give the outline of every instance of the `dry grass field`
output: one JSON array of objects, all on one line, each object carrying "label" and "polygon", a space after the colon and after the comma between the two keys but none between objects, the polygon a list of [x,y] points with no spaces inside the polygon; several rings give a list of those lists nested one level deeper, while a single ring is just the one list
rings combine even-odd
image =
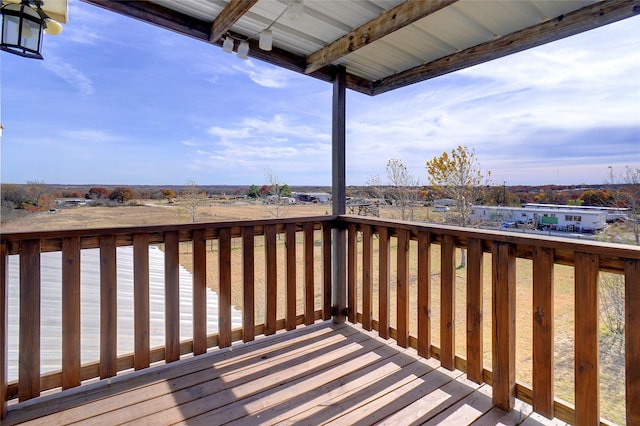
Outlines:
[{"label": "dry grass field", "polygon": [[[29,214],[2,224],[2,232],[172,224],[189,223],[191,218],[187,209],[163,203],[121,207],[84,207],[60,209],[54,214],[45,212]],[[573,342],[574,324],[573,267],[555,266],[555,316],[556,396],[573,403]],[[602,417],[624,424],[624,354],[620,338],[603,332],[601,342],[601,371]],[[532,358],[532,266],[530,261],[519,259],[517,263],[517,306],[516,310],[517,342],[517,380],[525,383],[531,383]],[[199,208],[197,220],[201,222],[265,218],[274,216],[263,204],[216,202]],[[456,350],[462,357],[465,353],[465,292],[466,268],[458,268],[456,279]],[[485,339],[484,356],[485,366],[491,368],[491,326],[490,322],[491,302],[491,254],[486,254],[484,260],[484,333]],[[432,248],[432,343],[439,346],[439,297],[440,247],[435,244]],[[259,324],[264,318],[264,244],[259,237],[256,241],[255,265],[256,289],[256,320]],[[241,241],[233,240],[232,267],[233,281],[232,302],[238,309],[242,310],[241,267]],[[324,204],[290,205],[279,215],[291,217],[326,215],[330,212],[332,206]],[[208,245],[207,264],[207,283],[216,292],[218,285],[218,255],[216,241]],[[284,239],[278,241],[278,318],[284,317]],[[182,243],[180,261],[187,270],[192,270],[191,245]],[[320,252],[320,233],[315,234],[315,277],[321,276]],[[439,221],[438,214],[424,208],[416,212],[416,217],[421,220]],[[303,310],[303,276],[298,273],[297,309],[300,314]],[[412,245],[410,264],[410,280],[415,283],[417,270],[416,248]],[[392,239],[392,264],[391,289],[395,287],[395,264],[396,242]],[[377,289],[377,241],[374,241],[374,295]],[[297,244],[298,271],[303,271],[302,239]],[[316,310],[321,306],[321,282],[315,280]],[[415,284],[411,288],[411,312],[416,312],[417,289]],[[391,291],[392,320],[395,312],[395,291]],[[416,318],[412,318],[411,333],[417,335]],[[380,213],[385,217],[393,217],[393,211],[384,210]],[[374,300],[374,319],[377,315],[377,300]]]}]

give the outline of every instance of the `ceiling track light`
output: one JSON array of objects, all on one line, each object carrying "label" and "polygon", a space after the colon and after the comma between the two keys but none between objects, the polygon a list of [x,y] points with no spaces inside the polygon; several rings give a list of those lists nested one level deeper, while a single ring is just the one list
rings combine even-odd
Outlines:
[{"label": "ceiling track light", "polygon": [[43,59],[41,52],[43,36],[44,31],[48,34],[55,35],[59,34],[62,30],[61,24],[47,16],[41,8],[43,4],[43,0],[21,0],[23,1],[9,3],[2,7],[0,11],[2,14],[2,31],[0,49],[23,57],[37,59]]},{"label": "ceiling track light", "polygon": [[237,50],[237,57],[241,59],[246,59],[248,58],[249,48],[249,42],[248,40],[244,40],[242,41],[241,41],[239,46]]}]

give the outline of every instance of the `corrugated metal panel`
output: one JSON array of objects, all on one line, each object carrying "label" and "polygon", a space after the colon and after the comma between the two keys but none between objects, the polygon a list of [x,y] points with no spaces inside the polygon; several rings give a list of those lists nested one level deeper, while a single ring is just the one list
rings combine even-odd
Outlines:
[{"label": "corrugated metal panel", "polygon": [[[348,72],[374,82],[388,76],[452,54],[597,2],[599,0],[545,0],[541,1],[461,0],[395,32],[333,62],[347,67]],[[291,21],[285,12],[288,0],[260,0],[230,29],[243,36],[257,39],[260,32],[279,18],[273,26],[274,46],[302,56],[307,56],[403,2],[403,0],[304,0],[305,12],[301,20]],[[228,2],[227,0],[154,0],[154,2],[205,21],[212,21]]]},{"label": "corrugated metal panel", "polygon": [[[62,315],[61,288],[61,251],[41,254],[41,373],[57,370],[61,369]],[[99,249],[90,249],[81,251],[81,363],[99,360],[100,303]],[[117,347],[119,355],[133,352],[133,247],[118,247],[117,252],[117,280],[118,336]],[[149,250],[150,314],[150,347],[164,346],[164,254],[159,248],[151,246]],[[8,380],[16,380],[18,373],[19,292],[19,256],[9,256],[9,311]],[[180,266],[180,340],[190,339],[192,335],[192,275]],[[207,288],[207,333],[217,333],[218,303],[218,295]],[[232,328],[242,327],[242,317],[239,311],[232,307]]]}]

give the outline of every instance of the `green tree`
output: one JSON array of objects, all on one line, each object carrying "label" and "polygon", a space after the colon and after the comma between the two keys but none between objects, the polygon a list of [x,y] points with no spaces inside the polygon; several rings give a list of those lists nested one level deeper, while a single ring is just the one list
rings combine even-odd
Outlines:
[{"label": "green tree", "polygon": [[254,184],[250,186],[248,191],[247,194],[248,197],[254,199],[258,198],[260,194],[260,188],[256,185]]}]

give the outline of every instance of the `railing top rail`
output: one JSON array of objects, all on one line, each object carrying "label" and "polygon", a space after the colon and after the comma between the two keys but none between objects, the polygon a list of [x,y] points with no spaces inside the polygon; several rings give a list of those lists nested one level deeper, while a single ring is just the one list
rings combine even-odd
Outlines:
[{"label": "railing top rail", "polygon": [[243,227],[251,226],[255,228],[256,235],[262,234],[265,226],[275,225],[282,228],[277,232],[284,232],[284,225],[291,223],[302,225],[306,223],[319,223],[336,222],[337,216],[332,215],[325,215],[321,216],[293,217],[262,219],[223,221],[180,224],[99,228],[76,229],[2,233],[0,235],[0,243],[9,245],[8,255],[17,253],[17,243],[26,240],[39,240],[43,242],[42,251],[60,251],[60,242],[65,238],[77,237],[87,242],[81,248],[91,248],[98,247],[98,239],[102,236],[118,236],[117,245],[132,245],[131,237],[135,234],[143,234],[158,235],[156,239],[152,238],[150,243],[162,242],[162,233],[170,231],[177,231],[180,235],[180,241],[190,240],[190,233],[195,230],[205,230],[205,238],[215,238],[218,229],[227,228],[237,229],[231,236],[239,236]]},{"label": "railing top rail", "polygon": [[439,235],[451,235],[455,237],[457,244],[465,244],[470,239],[478,239],[483,241],[512,243],[518,246],[535,247],[544,247],[575,252],[587,252],[609,257],[629,259],[640,259],[640,246],[606,242],[543,235],[521,234],[508,231],[488,230],[445,225],[434,223],[414,222],[366,217],[353,215],[342,215],[338,217],[338,221],[373,226],[381,226],[412,231],[413,237],[420,231],[430,232]]}]

